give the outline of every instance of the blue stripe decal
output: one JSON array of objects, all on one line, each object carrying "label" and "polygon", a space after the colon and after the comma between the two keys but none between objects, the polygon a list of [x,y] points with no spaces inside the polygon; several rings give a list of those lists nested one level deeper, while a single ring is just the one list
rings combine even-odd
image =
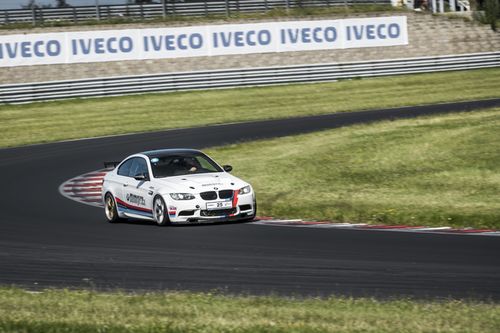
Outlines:
[{"label": "blue stripe decal", "polygon": [[128,208],[120,204],[118,204],[117,207],[119,211],[125,213],[129,213],[143,216],[152,218],[154,214],[150,213],[149,213],[138,210]]}]

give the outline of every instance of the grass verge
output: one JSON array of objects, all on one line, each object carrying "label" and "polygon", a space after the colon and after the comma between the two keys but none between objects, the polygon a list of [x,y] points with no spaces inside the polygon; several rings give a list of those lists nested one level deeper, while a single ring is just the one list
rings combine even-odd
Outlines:
[{"label": "grass verge", "polygon": [[0,105],[0,147],[6,147],[71,139],[205,125],[211,124],[313,115],[358,110],[499,97],[500,77],[500,68],[478,70],[386,77],[325,83],[203,91],[137,95],[120,97],[70,100],[20,105]]},{"label": "grass verge", "polygon": [[500,325],[500,305],[491,303],[456,301],[442,301],[422,302],[410,300],[381,301],[372,299],[333,298],[300,300],[274,297],[241,297],[204,293],[158,293],[146,294],[100,293],[88,291],[49,290],[35,294],[13,288],[1,288],[0,293],[0,332],[214,332],[398,332],[484,332],[497,332]]},{"label": "grass verge", "polygon": [[500,203],[498,197],[500,183],[500,108],[481,111],[394,121],[348,127],[310,134],[233,145],[209,150],[209,154],[224,164],[232,164],[235,169],[234,173],[253,184],[258,196],[259,214],[284,218],[304,218],[354,222],[439,226],[448,225],[460,227],[479,227],[500,229]]}]

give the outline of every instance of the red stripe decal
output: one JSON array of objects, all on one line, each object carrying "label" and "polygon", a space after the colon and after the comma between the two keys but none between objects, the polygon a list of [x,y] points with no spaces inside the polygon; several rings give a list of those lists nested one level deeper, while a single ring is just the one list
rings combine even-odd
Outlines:
[{"label": "red stripe decal", "polygon": [[233,197],[232,207],[234,208],[236,207],[238,202],[238,198],[239,190],[234,190]]},{"label": "red stripe decal", "polygon": [[152,210],[145,208],[132,205],[129,204],[123,201],[118,198],[115,198],[117,202],[118,203],[126,207],[131,209],[145,212],[152,213]]}]

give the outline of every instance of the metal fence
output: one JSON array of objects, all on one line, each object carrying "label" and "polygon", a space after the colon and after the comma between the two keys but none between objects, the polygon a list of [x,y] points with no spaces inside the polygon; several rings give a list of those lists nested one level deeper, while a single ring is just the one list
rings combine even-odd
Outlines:
[{"label": "metal fence", "polygon": [[484,53],[416,58],[340,63],[272,67],[171,73],[148,75],[113,77],[36,83],[5,85],[0,85],[0,103],[19,103],[72,98],[113,96],[144,93],[240,87],[297,83],[329,81],[361,77],[369,77],[404,74],[460,70],[493,67],[500,67],[500,52]]},{"label": "metal fence", "polygon": [[390,5],[392,0],[230,0],[204,0],[194,1],[166,0],[162,3],[154,4],[83,6],[62,8],[47,8],[13,9],[0,11],[0,24],[23,22],[31,22],[35,24],[47,21],[71,21],[75,23],[92,20],[106,20],[120,18],[149,19],[160,17],[177,16],[190,16],[229,15],[236,13],[266,12],[273,9],[280,8],[286,9],[304,7],[324,7],[379,4]]}]

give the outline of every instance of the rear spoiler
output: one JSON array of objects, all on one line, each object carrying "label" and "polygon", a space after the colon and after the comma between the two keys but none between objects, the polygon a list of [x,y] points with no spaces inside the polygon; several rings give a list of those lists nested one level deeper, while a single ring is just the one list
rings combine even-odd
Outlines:
[{"label": "rear spoiler", "polygon": [[104,165],[105,169],[109,169],[112,170],[117,167],[117,165],[121,162],[117,161],[119,162],[113,161],[109,162],[104,162]]}]

